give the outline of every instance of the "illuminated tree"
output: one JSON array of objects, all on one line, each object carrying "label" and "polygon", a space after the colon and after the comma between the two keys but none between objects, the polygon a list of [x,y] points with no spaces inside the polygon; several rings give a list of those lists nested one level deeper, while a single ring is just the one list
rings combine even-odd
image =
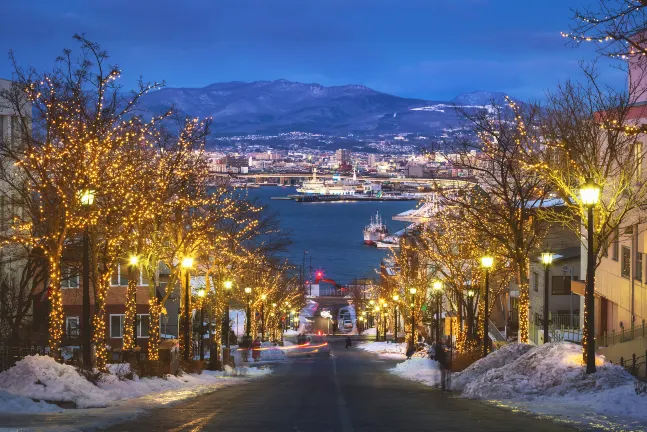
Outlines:
[{"label": "illuminated tree", "polygon": [[619,239],[621,226],[629,227],[636,235],[640,223],[644,222],[642,209],[647,203],[647,184],[643,167],[647,151],[643,143],[642,128],[636,124],[636,118],[646,117],[637,101],[642,99],[643,93],[639,88],[630,87],[629,92],[617,92],[597,85],[595,73],[588,72],[588,83],[566,82],[548,96],[542,128],[543,141],[541,147],[527,154],[528,170],[544,177],[560,199],[559,208],[546,208],[540,213],[543,219],[568,228],[579,235],[586,248],[587,238],[581,224],[587,221],[587,208],[583,205],[579,187],[590,177],[601,187],[600,201],[594,210],[593,254],[595,258],[595,269],[599,266],[608,246]]},{"label": "illuminated tree", "polygon": [[528,342],[529,287],[528,278],[530,254],[540,245],[545,228],[544,222],[535,216],[536,209],[542,206],[549,192],[548,183],[539,174],[528,171],[522,161],[527,148],[537,147],[536,129],[540,112],[532,107],[522,107],[509,100],[509,106],[493,104],[490,110],[480,110],[473,114],[463,113],[468,125],[477,135],[476,141],[470,137],[459,137],[453,144],[456,153],[449,158],[457,166],[467,169],[476,180],[475,184],[469,184],[457,191],[438,189],[443,206],[455,208],[478,236],[486,242],[482,244],[484,254],[488,247],[496,248],[503,255],[500,259],[508,261],[514,270],[516,284],[519,288],[519,342]]}]

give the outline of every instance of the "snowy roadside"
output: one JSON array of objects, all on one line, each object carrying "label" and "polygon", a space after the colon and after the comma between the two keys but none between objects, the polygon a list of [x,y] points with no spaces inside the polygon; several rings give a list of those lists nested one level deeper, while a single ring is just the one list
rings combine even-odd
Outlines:
[{"label": "snowy roadside", "polygon": [[[534,346],[520,344],[507,345],[478,361],[462,372],[451,375],[451,390],[461,392],[462,397],[477,399],[502,407],[539,415],[546,415],[566,422],[587,425],[593,424],[616,430],[645,430],[647,426],[647,396],[635,394],[633,377],[621,368],[608,362],[601,356],[596,357],[597,374],[585,375],[581,360],[581,346],[566,342]],[[390,372],[403,378],[433,386],[440,382],[440,372],[436,361],[424,358],[413,358],[397,365]]]},{"label": "snowy roadside", "polygon": [[397,359],[406,359],[406,343],[376,342],[369,342],[367,343],[362,343],[357,346],[358,348],[371,353],[377,354],[381,357]]},{"label": "snowy roadside", "polygon": [[242,377],[259,377],[271,373],[271,369],[261,368],[229,368],[225,371],[205,371],[201,374],[186,374],[161,378],[140,378],[131,374],[128,364],[110,364],[110,374],[105,374],[95,385],[78,373],[74,367],[57,363],[49,356],[30,356],[18,362],[15,366],[0,374],[0,412],[11,413],[50,413],[76,411],[80,410],[65,410],[44,401],[73,403],[77,408],[103,408],[112,406],[121,401],[145,397],[152,397],[160,404],[170,403],[200,394],[213,391],[223,386],[245,381]]}]

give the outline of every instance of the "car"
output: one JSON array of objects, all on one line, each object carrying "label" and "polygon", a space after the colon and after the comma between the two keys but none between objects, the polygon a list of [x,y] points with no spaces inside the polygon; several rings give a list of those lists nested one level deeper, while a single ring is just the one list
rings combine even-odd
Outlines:
[{"label": "car", "polygon": [[351,320],[344,320],[343,324],[343,328],[346,329],[352,329],[353,325]]}]

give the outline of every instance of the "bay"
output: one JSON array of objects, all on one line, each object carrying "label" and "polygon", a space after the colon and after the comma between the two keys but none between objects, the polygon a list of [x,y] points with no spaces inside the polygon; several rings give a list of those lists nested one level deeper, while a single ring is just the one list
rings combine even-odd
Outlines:
[{"label": "bay", "polygon": [[[289,200],[272,200],[271,197],[284,196],[297,193],[294,187],[280,187],[264,186],[248,190],[249,198],[255,198],[270,211],[278,212],[281,228],[290,231],[292,243],[284,254],[294,265],[301,266],[305,256],[306,274],[310,273],[310,261],[312,257],[312,272],[323,271],[324,277],[334,280],[338,283],[345,284],[362,277],[379,278],[379,269],[381,260],[390,253],[388,249],[379,249],[374,246],[368,246],[363,243],[363,229],[378,210],[391,234],[405,227],[406,223],[391,220],[394,215],[415,208],[416,201],[341,202],[299,203]],[[309,280],[315,278],[310,274]]]}]

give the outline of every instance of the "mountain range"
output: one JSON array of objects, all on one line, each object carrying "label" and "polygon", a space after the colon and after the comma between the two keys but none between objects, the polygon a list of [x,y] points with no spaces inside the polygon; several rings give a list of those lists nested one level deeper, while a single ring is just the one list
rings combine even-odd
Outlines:
[{"label": "mountain range", "polygon": [[274,135],[290,132],[304,132],[336,136],[374,136],[384,134],[417,133],[429,136],[440,136],[443,130],[459,127],[461,123],[456,106],[469,111],[485,107],[493,102],[500,103],[504,98],[504,93],[484,92],[472,92],[459,95],[451,101],[434,101],[401,97],[381,92],[359,85],[329,86],[276,80],[271,81],[215,83],[202,88],[165,88],[147,94],[140,101],[140,107],[151,113],[158,113],[172,106],[182,115],[213,118],[212,131],[218,136],[255,135]]}]

